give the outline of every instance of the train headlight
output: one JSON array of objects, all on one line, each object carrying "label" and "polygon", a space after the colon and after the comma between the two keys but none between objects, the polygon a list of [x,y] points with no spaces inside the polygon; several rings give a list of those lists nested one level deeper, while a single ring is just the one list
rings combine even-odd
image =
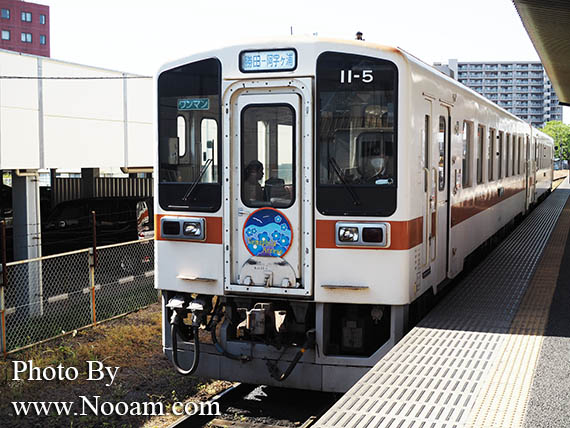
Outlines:
[{"label": "train headlight", "polygon": [[202,241],[206,239],[206,222],[204,218],[166,216],[161,219],[160,236],[165,239],[188,240]]},{"label": "train headlight", "polygon": [[198,239],[202,239],[203,235],[203,227],[202,222],[192,221],[190,222],[184,222],[183,227],[183,233],[185,236],[192,237]]},{"label": "train headlight", "polygon": [[347,243],[352,242],[358,242],[359,238],[359,231],[357,227],[340,227],[338,230],[338,240],[341,242]]},{"label": "train headlight", "polygon": [[336,233],[335,242],[337,246],[364,247],[387,247],[389,244],[389,224],[382,222],[375,223],[363,222],[339,222],[335,224]]}]

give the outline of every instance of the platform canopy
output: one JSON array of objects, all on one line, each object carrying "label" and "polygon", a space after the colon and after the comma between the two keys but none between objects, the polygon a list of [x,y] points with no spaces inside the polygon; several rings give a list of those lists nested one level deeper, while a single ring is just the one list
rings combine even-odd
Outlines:
[{"label": "platform canopy", "polygon": [[570,105],[570,0],[513,0],[516,8],[526,30],[538,53],[546,72],[549,77],[562,105]]}]

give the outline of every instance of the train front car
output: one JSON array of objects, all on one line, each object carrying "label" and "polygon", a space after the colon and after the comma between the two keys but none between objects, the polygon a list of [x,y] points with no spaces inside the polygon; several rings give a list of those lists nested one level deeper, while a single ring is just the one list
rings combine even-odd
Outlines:
[{"label": "train front car", "polygon": [[421,260],[430,257],[422,254],[422,213],[412,213],[411,182],[405,169],[410,155],[404,142],[408,136],[398,120],[407,113],[402,101],[408,64],[401,52],[360,42],[293,40],[234,47],[197,55],[164,67],[158,74],[158,176],[156,191],[156,286],[163,291],[163,348],[180,372],[230,380],[329,391],[344,391],[396,343],[403,333],[407,306],[419,290]]}]

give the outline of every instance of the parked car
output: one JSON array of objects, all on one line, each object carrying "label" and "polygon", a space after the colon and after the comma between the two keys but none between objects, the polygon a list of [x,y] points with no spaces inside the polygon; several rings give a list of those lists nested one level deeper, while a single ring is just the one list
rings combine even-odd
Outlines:
[{"label": "parked car", "polygon": [[91,247],[93,243],[93,220],[92,212],[95,212],[96,224],[96,244],[100,246],[135,240],[154,236],[154,230],[152,210],[152,198],[136,197],[109,197],[105,198],[88,198],[65,201],[56,206],[42,228],[42,255],[47,255],[66,252]]}]

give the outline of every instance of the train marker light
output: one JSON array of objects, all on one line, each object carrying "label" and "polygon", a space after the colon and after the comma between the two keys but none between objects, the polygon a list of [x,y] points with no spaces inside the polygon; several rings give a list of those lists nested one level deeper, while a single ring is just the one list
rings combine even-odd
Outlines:
[{"label": "train marker light", "polygon": [[362,241],[370,243],[380,243],[384,242],[384,228],[378,227],[364,227],[362,230]]}]

